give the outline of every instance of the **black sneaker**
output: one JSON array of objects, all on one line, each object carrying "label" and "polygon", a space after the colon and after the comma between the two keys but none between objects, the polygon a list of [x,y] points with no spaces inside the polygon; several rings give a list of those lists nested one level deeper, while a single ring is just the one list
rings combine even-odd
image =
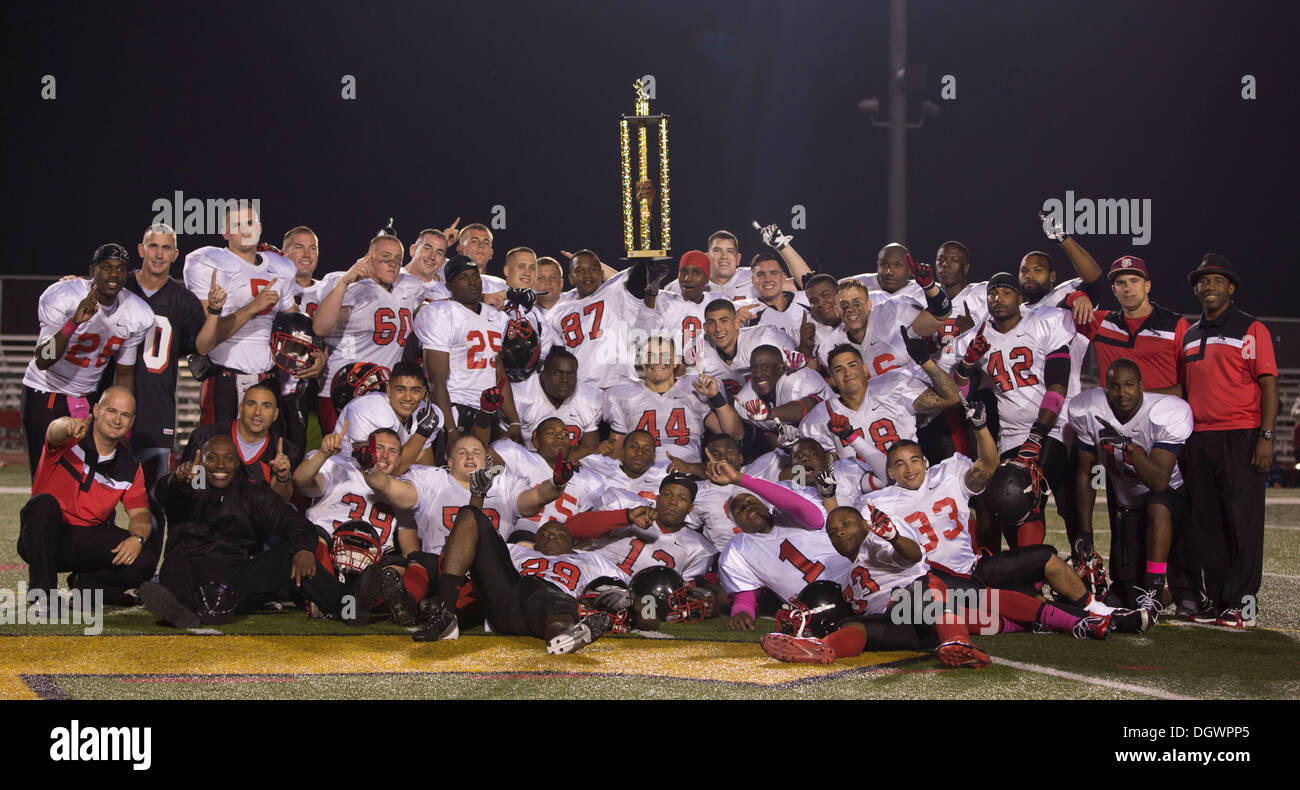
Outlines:
[{"label": "black sneaker", "polygon": [[612,618],[606,612],[594,612],[581,620],[575,625],[551,638],[547,643],[547,653],[557,655],[572,653],[593,642],[608,631],[612,624]]},{"label": "black sneaker", "polygon": [[406,590],[403,583],[403,576],[396,566],[385,566],[381,572],[381,584],[383,597],[386,602],[393,621],[397,625],[406,627],[416,625],[417,619],[417,610],[416,603],[412,597]]},{"label": "black sneaker", "polygon": [[1193,622],[1203,624],[1210,624],[1215,623],[1219,615],[1219,611],[1212,605],[1208,602],[1203,602],[1194,610],[1184,610],[1180,608],[1180,617],[1186,611],[1186,618]]},{"label": "black sneaker", "polygon": [[1220,626],[1242,629],[1246,627],[1240,608],[1234,607],[1230,607],[1223,610],[1215,620],[1216,624]]},{"label": "black sneaker", "polygon": [[383,596],[382,568],[376,564],[372,564],[362,571],[356,585],[354,595],[355,604],[352,618],[344,617],[344,622],[353,626],[364,626],[368,624],[371,615],[371,611]]},{"label": "black sneaker", "polygon": [[413,640],[419,642],[443,641],[457,639],[459,635],[457,615],[446,607],[439,598],[426,598],[419,603],[419,628],[413,635]]},{"label": "black sneaker", "polygon": [[200,626],[200,619],[198,614],[184,605],[168,588],[153,582],[143,582],[138,589],[142,604],[153,615],[179,628],[192,629]]},{"label": "black sneaker", "polygon": [[1163,605],[1155,592],[1146,590],[1139,587],[1135,587],[1136,599],[1137,607],[1148,612],[1152,626],[1158,621],[1158,617],[1164,609]]},{"label": "black sneaker", "polygon": [[1116,633],[1139,634],[1149,630],[1156,621],[1156,616],[1148,608],[1137,608],[1133,609],[1116,609],[1111,616],[1111,630]]}]

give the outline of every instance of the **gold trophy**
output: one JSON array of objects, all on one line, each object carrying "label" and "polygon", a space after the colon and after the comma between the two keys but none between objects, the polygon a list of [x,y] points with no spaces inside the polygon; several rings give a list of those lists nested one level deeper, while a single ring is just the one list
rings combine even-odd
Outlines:
[{"label": "gold trophy", "polygon": [[[634,115],[623,115],[620,124],[620,144],[624,229],[624,241],[628,258],[661,257],[668,255],[671,240],[670,223],[669,163],[668,144],[668,115],[651,115],[649,108],[649,84],[638,79],[634,84],[637,96]],[[638,194],[634,196],[634,186],[631,176],[630,137],[630,124],[636,124],[638,143],[638,184],[649,179],[649,157],[647,125],[658,123],[659,171],[658,195],[660,203],[660,246],[652,249],[652,215],[651,200]],[[634,245],[633,199],[639,206],[639,245]]]}]

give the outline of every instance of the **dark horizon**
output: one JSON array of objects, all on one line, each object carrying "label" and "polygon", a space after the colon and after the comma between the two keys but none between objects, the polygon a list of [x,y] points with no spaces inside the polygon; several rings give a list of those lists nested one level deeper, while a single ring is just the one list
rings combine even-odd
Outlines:
[{"label": "dark horizon", "polygon": [[[876,251],[886,243],[886,133],[855,107],[860,99],[877,96],[887,114],[888,4],[733,2],[641,6],[387,3],[341,10],[294,4],[226,4],[219,18],[191,18],[162,5],[5,8],[11,141],[6,151],[13,246],[3,274],[81,273],[96,246],[111,239],[134,250],[159,198],[258,198],[267,242],[300,223],[321,234],[321,273],[348,267],[390,215],[404,243],[422,227],[492,220],[494,206],[505,207],[506,228],[498,230],[493,272],[510,246],[528,245],[547,255],[588,246],[612,263],[622,255],[617,120],[632,109],[632,81],[647,72],[656,78],[654,110],[670,114],[674,255],[696,248],[718,227],[737,233],[745,259],[762,247],[751,220],[790,227],[792,205],[804,206],[808,227],[794,231],[796,248],[820,269],[840,275],[873,270]],[[972,249],[972,281],[1015,266],[1029,249],[1050,250],[1060,278],[1070,274],[1067,258],[1041,232],[1036,214],[1049,198],[1150,200],[1150,244],[1132,245],[1129,234],[1077,236],[1103,267],[1124,253],[1144,258],[1154,276],[1153,299],[1183,313],[1200,311],[1185,277],[1207,251],[1225,254],[1241,274],[1240,307],[1261,316],[1297,315],[1292,301],[1300,276],[1282,262],[1298,201],[1284,187],[1297,173],[1288,133],[1297,60],[1288,32],[1297,15],[1281,4],[1014,2],[959,4],[914,0],[909,3],[909,62],[925,69],[924,89],[909,98],[909,118],[917,119],[923,99],[941,106],[941,116],[908,133],[908,234],[903,243],[925,260],[947,239],[960,239]],[[180,238],[182,254],[221,238],[202,234]],[[940,98],[942,76],[956,77],[957,99]],[[356,100],[340,97],[343,75],[356,77]],[[56,99],[40,98],[45,74],[56,77]],[[1255,77],[1257,99],[1241,98],[1246,74]]]}]

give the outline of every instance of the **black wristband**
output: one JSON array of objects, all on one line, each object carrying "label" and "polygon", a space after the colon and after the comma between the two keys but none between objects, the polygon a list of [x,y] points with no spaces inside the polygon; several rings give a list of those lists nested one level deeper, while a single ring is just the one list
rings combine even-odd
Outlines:
[{"label": "black wristband", "polygon": [[716,409],[727,406],[729,402],[727,396],[721,391],[720,391],[709,397],[708,402],[711,408]]},{"label": "black wristband", "polygon": [[214,308],[210,305],[206,308],[207,314],[219,316],[222,314],[222,308]]}]

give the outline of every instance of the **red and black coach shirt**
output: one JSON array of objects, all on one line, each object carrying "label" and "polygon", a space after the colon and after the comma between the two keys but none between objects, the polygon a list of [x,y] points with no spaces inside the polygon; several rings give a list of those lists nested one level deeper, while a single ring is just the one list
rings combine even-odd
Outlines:
[{"label": "red and black coach shirt", "polygon": [[1259,376],[1277,376],[1277,369],[1271,335],[1261,322],[1231,305],[1212,323],[1205,316],[1190,326],[1183,339],[1181,361],[1181,375],[1194,418],[1194,431],[1256,429],[1261,425]]},{"label": "red and black coach shirt", "polygon": [[1175,386],[1179,382],[1178,363],[1182,339],[1189,327],[1187,320],[1174,312],[1153,303],[1152,313],[1140,318],[1126,318],[1122,311],[1096,310],[1090,323],[1078,326],[1079,332],[1090,339],[1104,385],[1105,374],[1114,361],[1121,358],[1130,359],[1138,365],[1145,389],[1163,389]]},{"label": "red and black coach shirt", "polygon": [[90,526],[105,523],[111,518],[119,501],[129,510],[147,508],[149,504],[141,467],[127,447],[119,445],[113,455],[107,458],[99,458],[91,431],[79,442],[69,442],[57,447],[45,442],[32,486],[32,494],[51,494],[59,501],[65,522],[72,525]]}]

